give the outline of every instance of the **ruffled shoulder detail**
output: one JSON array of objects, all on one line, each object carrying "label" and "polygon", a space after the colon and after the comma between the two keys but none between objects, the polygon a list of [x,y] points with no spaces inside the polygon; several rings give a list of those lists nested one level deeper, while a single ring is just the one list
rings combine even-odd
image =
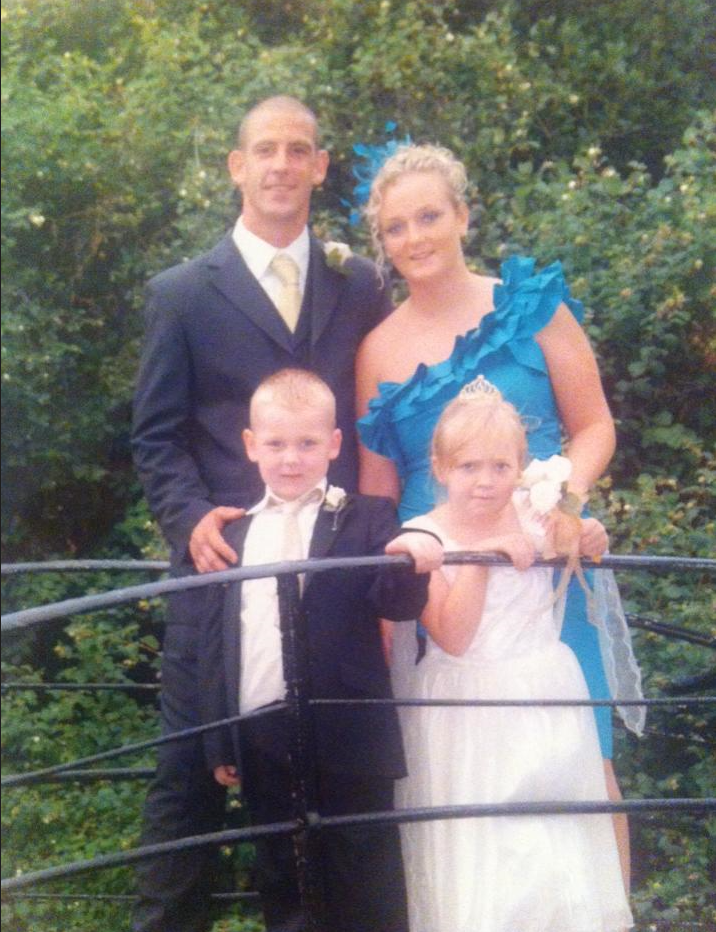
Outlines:
[{"label": "ruffled shoulder detail", "polygon": [[555,261],[539,272],[535,272],[535,258],[514,256],[502,263],[501,270],[502,283],[495,286],[494,293],[495,313],[498,314],[505,309],[518,319],[524,319],[526,325],[535,328],[532,332],[536,332],[548,323],[560,302],[566,303],[580,324],[583,318],[583,306],[581,302],[571,297],[569,288],[564,278],[561,262]]},{"label": "ruffled shoulder detail", "polygon": [[456,395],[460,387],[476,377],[485,358],[504,349],[510,352],[518,364],[546,372],[546,362],[533,337],[549,323],[559,305],[565,303],[580,323],[583,316],[583,305],[571,296],[563,275],[561,262],[555,261],[540,272],[535,272],[535,259],[515,255],[501,265],[502,282],[494,287],[494,310],[485,316],[478,327],[457,338],[449,358],[432,366],[420,364],[412,376],[403,383],[385,382],[379,384],[377,397],[371,400],[368,413],[358,421],[358,429],[363,443],[370,449],[394,460],[400,472],[403,458],[401,449],[392,427],[395,422],[418,412],[439,411]]},{"label": "ruffled shoulder detail", "polygon": [[494,311],[485,317],[479,330],[479,340],[472,341],[469,363],[471,367],[491,353],[505,347],[520,365],[546,372],[546,365],[542,352],[534,338],[551,320],[560,304],[565,303],[580,324],[583,318],[583,304],[572,298],[559,261],[555,261],[539,272],[535,272],[535,259],[515,255],[501,265],[501,283],[494,287]]},{"label": "ruffled shoulder detail", "polygon": [[458,388],[452,363],[454,351],[450,358],[433,366],[419,365],[413,375],[403,383],[383,382],[378,384],[378,395],[370,401],[368,413],[356,423],[362,443],[370,449],[392,459],[401,473],[404,457],[402,448],[393,430],[394,423],[417,412],[441,411],[455,395]]}]

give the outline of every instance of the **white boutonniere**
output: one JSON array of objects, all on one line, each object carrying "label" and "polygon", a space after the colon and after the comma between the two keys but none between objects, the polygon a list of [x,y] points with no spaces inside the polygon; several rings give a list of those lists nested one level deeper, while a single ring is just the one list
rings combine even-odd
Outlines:
[{"label": "white boutonniere", "polygon": [[326,263],[328,267],[341,274],[348,275],[350,271],[346,266],[347,260],[351,258],[352,252],[348,244],[332,241],[324,243],[324,251]]},{"label": "white boutonniere", "polygon": [[334,515],[332,528],[335,532],[337,528],[338,515],[345,506],[348,497],[346,492],[343,488],[334,486],[329,486],[324,497],[323,508]]},{"label": "white boutonniere", "polygon": [[572,471],[572,464],[566,457],[554,455],[545,461],[533,460],[522,473],[520,485],[528,491],[530,504],[542,516],[546,515],[555,508],[570,514],[579,515],[581,510],[581,502],[578,496],[567,490],[567,483]]}]

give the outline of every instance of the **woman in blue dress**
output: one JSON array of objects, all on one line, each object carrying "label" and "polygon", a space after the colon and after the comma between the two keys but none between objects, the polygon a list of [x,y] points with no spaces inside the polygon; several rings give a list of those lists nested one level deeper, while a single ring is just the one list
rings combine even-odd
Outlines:
[{"label": "woman in blue dress", "polygon": [[[404,146],[385,162],[373,181],[366,212],[380,264],[389,260],[408,285],[408,298],[365,339],[357,358],[357,388],[361,450],[361,492],[391,496],[398,503],[402,521],[433,509],[435,496],[430,466],[430,439],[440,413],[461,387],[482,374],[516,407],[529,427],[529,455],[542,460],[562,451],[563,437],[572,467],[569,489],[586,502],[591,487],[606,469],[615,449],[615,430],[592,349],[581,326],[582,305],[571,297],[558,262],[537,273],[533,259],[514,257],[502,264],[501,280],[473,273],[467,266],[461,245],[468,228],[465,169],[448,150],[434,146]],[[588,622],[584,593],[572,580],[561,637],[578,656],[593,699],[610,697],[601,656],[597,629]],[[621,797],[612,765],[611,710],[607,706],[595,708],[609,796],[616,801]],[[616,815],[615,826],[625,884],[629,888],[629,842],[626,816]]]}]

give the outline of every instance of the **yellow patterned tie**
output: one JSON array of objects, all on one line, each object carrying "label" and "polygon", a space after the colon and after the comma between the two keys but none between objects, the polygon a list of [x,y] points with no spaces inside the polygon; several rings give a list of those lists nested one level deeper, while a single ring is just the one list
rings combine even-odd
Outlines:
[{"label": "yellow patterned tie", "polygon": [[[322,501],[323,495],[319,489],[315,489],[298,499],[288,502],[277,500],[273,496],[269,496],[269,507],[274,508],[280,513],[282,518],[280,560],[285,561],[302,560],[306,558],[306,550],[302,539],[299,521],[299,513],[306,504]],[[302,592],[305,584],[305,574],[301,573],[298,578],[300,591]]]},{"label": "yellow patterned tie", "polygon": [[277,309],[291,332],[295,332],[301,307],[300,276],[299,266],[293,258],[285,253],[277,253],[271,262],[270,267],[281,283],[281,287],[276,304]]},{"label": "yellow patterned tie", "polygon": [[298,517],[299,512],[303,506],[303,502],[285,502],[281,509],[283,521],[283,535],[281,553],[281,559],[289,561],[300,560],[304,557],[303,545]]}]

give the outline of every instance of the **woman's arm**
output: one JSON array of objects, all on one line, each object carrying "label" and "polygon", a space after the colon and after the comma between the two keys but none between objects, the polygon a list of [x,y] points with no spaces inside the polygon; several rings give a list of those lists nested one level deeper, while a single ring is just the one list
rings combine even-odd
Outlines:
[{"label": "woman's arm", "polygon": [[397,504],[401,501],[401,487],[396,467],[392,461],[369,450],[360,443],[359,448],[359,491],[364,494],[387,496]]},{"label": "woman's arm", "polygon": [[603,389],[595,357],[585,333],[566,306],[561,304],[550,322],[536,337],[545,357],[559,412],[569,438],[567,453],[573,468],[569,484],[570,490],[581,496],[585,496],[593,484],[603,473],[612,457],[616,442],[614,424]]},{"label": "woman's arm", "polygon": [[[396,467],[392,461],[368,449],[361,443],[359,447],[359,489],[361,493],[387,496],[399,503],[401,495],[401,487]],[[361,344],[356,359],[356,392],[357,418],[363,417],[368,411],[369,401],[378,394],[378,384],[380,380],[380,361],[381,355],[379,334],[374,331]]]}]

